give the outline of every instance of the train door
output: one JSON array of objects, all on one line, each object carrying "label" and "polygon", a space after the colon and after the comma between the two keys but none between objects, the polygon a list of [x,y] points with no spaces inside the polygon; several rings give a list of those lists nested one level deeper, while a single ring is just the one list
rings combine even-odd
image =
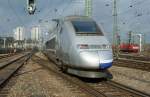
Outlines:
[{"label": "train door", "polygon": [[62,45],[62,40],[61,36],[63,29],[64,28],[60,27],[58,32],[57,35],[58,33],[57,37],[58,35],[57,40],[58,48],[57,46],[58,51],[58,55],[61,60],[62,58],[62,47],[61,43]]},{"label": "train door", "polygon": [[67,30],[65,24],[66,23],[63,23],[62,28],[62,30],[60,34],[61,38],[60,36],[61,42],[60,46],[61,44],[60,48],[62,53],[61,52],[62,56],[61,54],[63,60],[65,64],[69,64],[69,53],[68,49],[69,51],[68,46],[69,46],[68,41],[69,41],[68,38]]}]

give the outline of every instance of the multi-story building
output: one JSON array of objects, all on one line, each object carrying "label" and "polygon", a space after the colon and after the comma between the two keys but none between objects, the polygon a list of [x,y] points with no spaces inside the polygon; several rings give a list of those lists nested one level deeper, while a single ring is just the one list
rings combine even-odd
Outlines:
[{"label": "multi-story building", "polygon": [[19,41],[24,40],[25,36],[25,31],[23,27],[18,27],[12,31],[14,31],[14,39],[17,40],[21,40]]}]

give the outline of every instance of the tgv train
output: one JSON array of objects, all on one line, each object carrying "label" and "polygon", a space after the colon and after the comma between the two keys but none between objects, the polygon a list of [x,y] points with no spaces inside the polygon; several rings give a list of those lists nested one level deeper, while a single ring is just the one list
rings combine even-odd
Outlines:
[{"label": "tgv train", "polygon": [[111,67],[112,65],[113,60],[112,53],[112,49],[110,44],[105,36],[103,32],[93,19],[83,16],[68,16],[61,20],[54,20],[57,21],[57,24],[53,31],[51,31],[49,40],[45,43],[45,47],[46,49],[45,51],[48,57],[52,60],[56,62],[58,66],[62,69],[62,71],[70,73],[81,77],[92,78],[105,78],[111,75],[108,71],[107,69]]},{"label": "tgv train", "polygon": [[34,13],[36,9],[36,7],[35,0],[27,0],[27,10],[30,15],[33,14],[34,14]]}]

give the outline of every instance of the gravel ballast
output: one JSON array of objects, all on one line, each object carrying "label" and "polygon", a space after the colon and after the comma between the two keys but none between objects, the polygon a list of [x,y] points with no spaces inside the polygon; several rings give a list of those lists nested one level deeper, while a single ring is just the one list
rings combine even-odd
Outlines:
[{"label": "gravel ballast", "polygon": [[149,95],[150,93],[150,72],[139,70],[137,69],[133,69],[125,67],[112,66],[109,70],[110,70],[110,71],[113,75],[113,80],[122,84],[138,90],[144,92],[148,93]]},{"label": "gravel ballast", "polygon": [[59,76],[58,76],[52,72],[49,71],[38,64],[31,60],[30,60],[27,65],[24,66],[21,71],[18,72],[16,76],[17,76],[16,82],[11,88],[8,94],[8,97],[89,97],[85,95],[87,94],[82,93],[82,91],[79,91],[78,88],[75,87],[69,83],[65,80],[64,80]]}]

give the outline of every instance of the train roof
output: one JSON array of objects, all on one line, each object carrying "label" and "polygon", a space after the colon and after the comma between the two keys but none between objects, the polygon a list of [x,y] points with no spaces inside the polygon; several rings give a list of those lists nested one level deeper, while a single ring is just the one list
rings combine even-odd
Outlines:
[{"label": "train roof", "polygon": [[76,21],[74,20],[83,21],[95,21],[93,19],[87,16],[80,16],[75,15],[71,16],[67,16],[63,18],[56,19],[52,19],[52,21],[57,21],[55,22],[62,21]]},{"label": "train roof", "polygon": [[67,16],[63,19],[66,21],[81,20],[93,21],[93,19],[89,17],[85,16]]}]

